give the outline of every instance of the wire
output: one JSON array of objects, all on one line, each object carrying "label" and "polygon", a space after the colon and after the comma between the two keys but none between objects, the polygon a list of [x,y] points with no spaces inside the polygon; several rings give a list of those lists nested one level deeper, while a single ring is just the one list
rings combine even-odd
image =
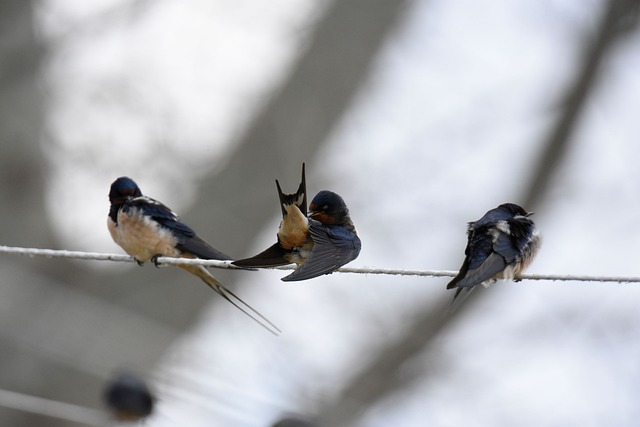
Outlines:
[{"label": "wire", "polygon": [[[13,247],[0,245],[0,253],[22,255],[32,257],[63,258],[86,260],[109,261],[134,263],[135,259],[127,255],[89,252],[46,249]],[[613,283],[640,283],[640,277],[624,276],[599,276],[577,275],[543,274],[522,274],[517,279],[541,281],[567,281]],[[432,277],[455,277],[458,273],[457,271],[439,270],[416,270],[358,267],[342,267],[335,271],[342,273],[347,273],[371,275],[386,275]],[[240,269],[227,261],[183,258],[157,257],[158,265],[200,265],[224,269]],[[295,270],[296,266],[289,265],[285,266],[271,267],[265,269],[288,270]]]},{"label": "wire", "polygon": [[[13,409],[95,426],[104,426],[108,419],[105,413],[94,409],[6,390],[0,389],[0,406]],[[136,262],[134,258],[127,255],[91,252],[45,249],[14,247],[0,245],[0,254],[9,254],[33,257],[60,258],[83,260],[120,262],[132,263]],[[357,267],[342,267],[336,272],[358,274],[433,277],[453,277],[459,272],[442,270],[415,270]],[[525,274],[518,278],[526,280],[549,281],[565,281],[615,283],[640,283],[640,277],[590,276],[583,275]],[[238,269],[228,261],[179,258],[158,257],[158,265],[170,265],[191,264],[226,269]],[[297,267],[291,265],[269,268],[280,270],[293,270]]]},{"label": "wire", "polygon": [[95,426],[105,426],[109,418],[105,413],[98,410],[53,400],[2,389],[0,389],[0,406],[22,411],[84,424]]}]

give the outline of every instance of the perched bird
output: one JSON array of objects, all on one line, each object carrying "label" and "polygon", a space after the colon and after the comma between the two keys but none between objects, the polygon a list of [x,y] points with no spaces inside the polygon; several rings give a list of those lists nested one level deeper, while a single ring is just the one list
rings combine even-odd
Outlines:
[{"label": "perched bird", "polygon": [[294,272],[281,279],[285,281],[300,281],[331,273],[340,267],[356,259],[361,249],[361,242],[357,234],[354,224],[350,218],[348,209],[343,199],[337,194],[327,190],[323,190],[316,195],[309,206],[309,235],[314,244],[306,261],[301,264]]},{"label": "perched bird", "polygon": [[[135,182],[127,177],[120,177],[112,183],[109,194],[111,204],[107,222],[110,233],[114,241],[141,265],[148,260],[157,265],[158,256],[223,260],[232,260],[231,257],[214,248],[197,235],[194,231],[180,220],[177,215],[161,202],[143,195]],[[280,330],[261,314],[221,284],[203,265],[177,265],[200,278],[217,293],[266,329],[275,334]],[[238,303],[257,315],[264,323],[241,307]]]},{"label": "perched bird", "polygon": [[107,383],[104,392],[104,401],[110,411],[117,420],[123,422],[137,422],[149,416],[153,410],[155,399],[145,382],[136,375],[129,373],[121,373]]},{"label": "perched bird", "polygon": [[498,279],[514,279],[525,270],[535,256],[542,240],[534,223],[529,217],[533,213],[528,213],[520,206],[510,203],[505,203],[489,211],[480,220],[468,223],[468,241],[465,251],[466,256],[457,276],[447,285],[447,289],[457,288],[454,299],[465,289],[470,292],[473,287],[480,284],[486,287]]},{"label": "perched bird", "polygon": [[284,194],[277,179],[276,183],[282,214],[282,220],[277,235],[277,242],[266,250],[252,257],[234,261],[234,265],[242,267],[270,267],[294,263],[301,263],[305,261],[310,253],[313,243],[308,234],[309,224],[307,216],[307,207],[305,165],[302,165],[302,179],[297,191],[292,194]]},{"label": "perched bird", "polygon": [[270,267],[294,263],[299,265],[295,271],[281,279],[285,281],[300,281],[331,273],[340,267],[357,258],[361,248],[361,243],[344,201],[338,194],[325,190],[318,193],[312,201],[307,213],[305,167],[303,163],[302,180],[296,193],[284,194],[277,179],[276,182],[283,218],[277,234],[277,243],[259,254],[249,258],[234,261],[233,264],[242,267]]}]

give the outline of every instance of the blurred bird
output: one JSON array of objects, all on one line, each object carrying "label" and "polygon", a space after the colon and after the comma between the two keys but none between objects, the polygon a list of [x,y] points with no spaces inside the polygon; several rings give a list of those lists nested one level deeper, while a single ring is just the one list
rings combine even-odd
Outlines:
[{"label": "blurred bird", "polygon": [[[120,177],[112,183],[109,194],[111,204],[108,219],[108,228],[114,241],[141,265],[148,260],[157,265],[158,256],[223,260],[232,260],[231,257],[214,248],[202,239],[189,227],[180,221],[177,215],[161,202],[143,195],[135,182],[127,177]],[[276,334],[281,331],[261,314],[225,287],[202,265],[177,265],[200,278],[217,293],[270,332]],[[257,315],[263,322],[241,307],[238,303]]]},{"label": "blurred bird", "polygon": [[116,419],[121,422],[137,422],[147,417],[152,413],[155,399],[150,391],[148,387],[142,379],[130,373],[123,373],[110,380],[104,389],[104,400],[110,411]]},{"label": "blurred bird", "polygon": [[304,419],[291,417],[287,417],[277,421],[272,427],[319,427],[319,425],[311,421]]},{"label": "blurred bird", "polygon": [[285,281],[300,281],[331,273],[340,267],[357,258],[361,248],[361,243],[344,201],[338,194],[324,190],[318,193],[312,201],[307,213],[305,167],[303,163],[301,183],[296,193],[284,194],[277,179],[276,182],[283,218],[277,234],[277,243],[255,256],[235,261],[231,264],[242,267],[271,267],[295,263],[300,265],[295,271],[281,279]]},{"label": "blurred bird", "polygon": [[514,279],[525,270],[535,256],[542,240],[534,223],[529,217],[533,213],[528,213],[520,206],[510,203],[505,203],[489,211],[480,220],[468,223],[468,241],[465,251],[466,256],[457,276],[447,285],[447,289],[457,288],[454,301],[464,289],[468,294],[474,286],[479,285],[487,287],[498,279]]}]

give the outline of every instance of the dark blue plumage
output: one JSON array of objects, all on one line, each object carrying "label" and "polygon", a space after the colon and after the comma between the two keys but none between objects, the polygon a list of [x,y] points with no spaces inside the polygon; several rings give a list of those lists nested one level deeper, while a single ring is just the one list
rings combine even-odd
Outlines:
[{"label": "dark blue plumage", "polygon": [[309,232],[313,245],[308,259],[303,263],[291,274],[281,279],[285,281],[300,281],[326,274],[330,274],[340,267],[356,259],[361,249],[361,242],[354,225],[349,215],[349,211],[342,197],[330,191],[323,190],[316,195],[309,206]]},{"label": "dark blue plumage", "polygon": [[150,390],[144,381],[136,375],[129,373],[122,373],[110,381],[106,386],[104,392],[104,399],[105,403],[111,412],[118,421],[136,422],[148,417],[153,411],[155,399]]},{"label": "dark blue plumage", "polygon": [[476,221],[468,224],[468,240],[465,252],[466,257],[457,276],[447,285],[447,289],[458,288],[454,300],[464,288],[470,290],[477,284],[488,285],[498,279],[513,279],[525,269],[533,259],[540,245],[540,237],[533,221],[529,218],[530,214],[519,206],[511,203],[505,203],[487,212],[483,217]]},{"label": "dark blue plumage", "polygon": [[309,279],[325,274],[329,274],[357,257],[361,248],[361,243],[354,226],[349,216],[349,211],[342,197],[330,191],[324,190],[319,192],[312,201],[307,212],[305,167],[303,163],[301,183],[296,193],[290,194],[283,193],[277,179],[276,182],[283,218],[277,234],[277,242],[262,252],[252,257],[235,261],[232,264],[243,267],[270,267],[295,263],[300,266],[291,274],[284,277],[282,281],[296,281]]}]

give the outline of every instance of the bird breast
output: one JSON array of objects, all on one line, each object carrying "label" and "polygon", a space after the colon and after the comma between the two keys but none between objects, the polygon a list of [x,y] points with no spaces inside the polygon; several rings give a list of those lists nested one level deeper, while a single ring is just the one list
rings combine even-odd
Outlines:
[{"label": "bird breast", "polygon": [[303,246],[307,242],[309,225],[308,220],[296,205],[286,205],[285,209],[287,213],[283,218],[278,234],[279,244],[285,249],[289,250],[294,248]]},{"label": "bird breast", "polygon": [[139,209],[131,208],[126,212],[120,210],[117,215],[117,225],[110,217],[108,220],[108,227],[114,241],[127,253],[141,262],[149,261],[153,256],[158,255],[173,257],[180,256],[180,251],[176,248],[177,240],[170,230],[161,226],[149,216],[144,214]]}]

